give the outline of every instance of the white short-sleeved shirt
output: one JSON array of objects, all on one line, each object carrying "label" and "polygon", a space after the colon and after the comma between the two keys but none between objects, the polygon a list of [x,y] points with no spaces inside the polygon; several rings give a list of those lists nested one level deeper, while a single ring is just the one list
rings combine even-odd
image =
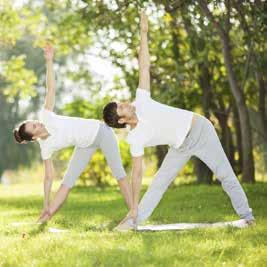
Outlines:
[{"label": "white short-sleeved shirt", "polygon": [[100,125],[100,121],[92,119],[86,119],[73,117],[61,116],[43,108],[39,114],[39,119],[45,126],[50,135],[45,139],[38,139],[40,146],[42,159],[45,160],[50,158],[54,152],[69,146],[86,147],[92,144],[97,134]]},{"label": "white short-sleeved shirt", "polygon": [[183,142],[191,126],[193,116],[193,112],[177,108],[162,104],[152,99],[149,92],[146,90],[138,88],[136,94],[136,98],[133,104],[135,106],[138,119],[138,123],[136,127],[129,132],[127,137],[127,141],[130,145],[131,155],[135,157],[142,156],[144,153],[144,148],[147,147],[161,145],[169,145],[177,149]]}]

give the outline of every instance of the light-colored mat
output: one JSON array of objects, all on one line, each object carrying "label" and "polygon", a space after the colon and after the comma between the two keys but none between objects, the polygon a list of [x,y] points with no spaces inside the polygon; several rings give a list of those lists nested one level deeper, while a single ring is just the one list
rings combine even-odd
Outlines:
[{"label": "light-colored mat", "polygon": [[226,222],[206,223],[184,223],[170,224],[152,225],[138,226],[137,229],[139,231],[162,231],[179,230],[183,230],[201,228],[215,228],[230,227],[228,226],[239,228],[244,228],[248,226],[245,220],[242,219],[240,220]]}]

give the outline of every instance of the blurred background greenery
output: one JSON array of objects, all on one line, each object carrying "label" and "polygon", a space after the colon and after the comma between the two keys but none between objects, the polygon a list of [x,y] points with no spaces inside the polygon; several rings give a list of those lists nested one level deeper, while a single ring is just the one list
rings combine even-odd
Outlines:
[{"label": "blurred background greenery", "polygon": [[[267,60],[266,45],[267,5],[265,1],[159,1],[155,0],[141,1],[99,0],[92,1],[70,0],[46,1],[32,0],[0,0],[0,175],[3,183],[15,183],[39,181],[43,178],[43,173],[38,144],[18,145],[13,142],[12,131],[15,124],[27,118],[37,118],[37,114],[44,101],[45,87],[45,66],[42,49],[46,41],[52,42],[56,50],[55,67],[57,85],[56,112],[60,114],[101,119],[102,106],[113,98],[134,99],[138,80],[139,12],[140,8],[145,8],[149,17],[149,46],[151,58],[151,81],[153,98],[166,104],[194,111],[206,116],[213,122],[218,133],[225,151],[235,171],[242,182],[267,181],[267,160],[266,69]],[[98,150],[79,181],[83,184],[106,185],[115,183],[105,162],[104,157]],[[193,158],[180,173],[177,182],[214,183],[215,179],[210,171],[200,160]],[[152,176],[160,165],[167,150],[166,145],[146,150],[146,176]],[[71,148],[59,152],[54,155],[57,178],[61,179],[72,152]],[[131,163],[128,144],[124,141],[125,131],[117,131],[124,166],[129,171]]]}]

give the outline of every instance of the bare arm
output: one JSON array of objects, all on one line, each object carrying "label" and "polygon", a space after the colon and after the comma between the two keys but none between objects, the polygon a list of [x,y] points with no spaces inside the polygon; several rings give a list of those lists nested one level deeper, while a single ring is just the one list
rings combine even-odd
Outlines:
[{"label": "bare arm", "polygon": [[52,160],[48,159],[49,160],[44,160],[45,175],[44,178],[44,200],[43,209],[39,217],[38,221],[40,222],[43,217],[49,214],[49,207],[50,195],[53,179],[53,167]]},{"label": "bare arm", "polygon": [[44,160],[45,173],[44,182],[44,207],[48,207],[49,206],[50,196],[51,189],[53,181],[54,172],[52,160],[50,159],[46,160]]},{"label": "bare arm", "polygon": [[145,90],[150,91],[150,61],[149,57],[148,40],[147,36],[148,30],[148,21],[147,17],[143,11],[142,11],[141,15],[140,28],[141,39],[140,41],[139,62],[139,83],[138,87]]},{"label": "bare arm", "polygon": [[45,109],[52,111],[53,111],[55,100],[55,77],[53,67],[53,61],[54,51],[52,46],[48,45],[45,48],[44,52],[44,56],[46,60],[47,71],[46,78],[46,84],[47,90],[45,100]]},{"label": "bare arm", "polygon": [[128,181],[126,177],[118,181],[119,186],[122,194],[129,210],[131,210],[133,206],[132,199],[132,191]]},{"label": "bare arm", "polygon": [[59,209],[63,204],[67,198],[70,191],[70,187],[69,189],[66,185],[61,185],[55,196],[54,200],[50,203],[48,212],[43,215],[39,220],[39,222],[43,223],[47,221],[53,217],[53,216]]},{"label": "bare arm", "polygon": [[61,185],[52,202],[50,202],[50,195],[54,174],[53,165],[52,160],[49,159],[44,161],[45,169],[44,190],[44,207],[43,211],[42,211],[38,221],[42,223],[48,221],[57,211],[59,209],[66,199],[70,190],[71,189],[64,185]]},{"label": "bare arm", "polygon": [[143,157],[142,156],[140,157],[133,157],[132,179],[132,189],[133,203],[133,207],[131,211],[131,215],[134,219],[135,220],[137,216],[138,206],[140,192],[142,179],[142,161]]}]

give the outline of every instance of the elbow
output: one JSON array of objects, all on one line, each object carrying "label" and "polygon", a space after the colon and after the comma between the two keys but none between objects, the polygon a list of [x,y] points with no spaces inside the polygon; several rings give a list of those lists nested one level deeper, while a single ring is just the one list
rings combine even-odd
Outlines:
[{"label": "elbow", "polygon": [[148,61],[145,62],[141,60],[139,60],[139,62],[140,70],[145,71],[149,71],[150,67],[150,62]]},{"label": "elbow", "polygon": [[52,181],[53,180],[53,176],[51,175],[45,175],[44,180],[47,181]]},{"label": "elbow", "polygon": [[138,171],[134,173],[133,172],[133,177],[136,179],[141,179],[142,173],[142,171]]}]

